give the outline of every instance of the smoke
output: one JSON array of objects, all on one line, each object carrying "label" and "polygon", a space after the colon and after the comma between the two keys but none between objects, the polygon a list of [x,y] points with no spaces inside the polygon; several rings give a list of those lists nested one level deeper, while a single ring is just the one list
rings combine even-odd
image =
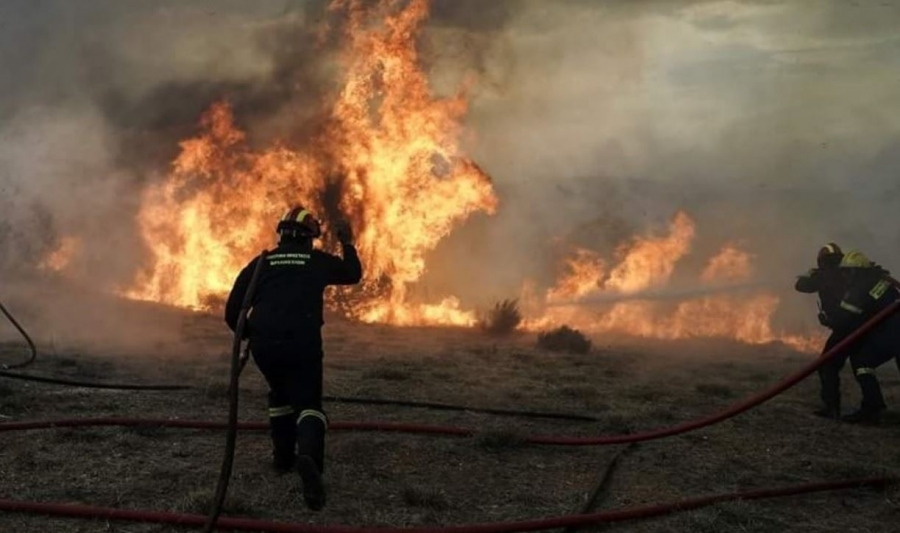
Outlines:
[{"label": "smoke", "polygon": [[[305,89],[310,101],[318,97],[312,89],[322,82],[311,66],[323,64],[306,51],[312,39],[291,29],[301,27],[309,13],[296,2],[258,2],[250,9],[245,2],[221,1],[180,2],[167,0],[128,5],[116,1],[14,0],[0,5],[0,149],[0,277],[5,281],[0,289],[29,323],[41,325],[37,335],[80,344],[90,335],[105,339],[106,345],[131,346],[172,333],[170,324],[151,313],[131,313],[97,294],[127,286],[148,257],[135,223],[144,187],[164,176],[181,140],[193,132],[200,113],[216,100],[229,97],[251,119],[306,111],[299,103],[287,110],[288,92]],[[74,251],[64,271],[68,285],[35,276],[46,257],[69,237],[75,237]],[[259,135],[277,126],[260,122]]]},{"label": "smoke", "polygon": [[759,280],[782,280],[776,291],[790,311],[809,313],[810,302],[790,291],[794,276],[810,268],[819,245],[832,241],[864,251],[888,267],[900,263],[900,226],[891,222],[900,205],[896,175],[900,142],[900,81],[893,73],[900,50],[900,9],[893,5],[811,4],[784,2],[516,2],[482,58],[490,79],[503,79],[504,84],[480,88],[470,116],[475,158],[497,182],[502,205],[496,220],[475,225],[472,241],[457,235],[442,252],[471,260],[472,266],[450,263],[472,281],[455,289],[475,299],[514,293],[524,277],[548,283],[573,245],[590,247],[610,255],[617,244],[638,232],[659,231],[676,210],[683,209],[697,221],[698,234],[691,253],[680,265],[695,272],[721,246],[732,241],[755,255]]},{"label": "smoke", "polygon": [[[496,217],[476,217],[434,251],[422,290],[457,295],[473,306],[518,293],[525,278],[548,284],[556,275],[562,259],[576,244],[608,253],[631,236],[661,227],[680,208],[697,220],[698,238],[683,268],[699,265],[724,243],[736,242],[756,256],[760,279],[783,279],[786,294],[794,274],[806,270],[819,243],[835,240],[847,248],[860,248],[887,267],[900,263],[900,226],[890,222],[900,203],[896,169],[900,160],[900,79],[895,75],[900,49],[900,9],[891,5],[734,1],[595,2],[590,0],[434,0],[429,24],[421,40],[422,57],[437,93],[450,94],[473,72],[467,145],[472,156],[493,178],[502,204]],[[319,28],[340,13],[328,12],[325,1],[157,0],[125,5],[119,1],[9,0],[0,4],[0,210],[0,274],[32,269],[69,234],[81,239],[69,274],[94,288],[109,289],[126,284],[146,258],[134,223],[142,189],[165,174],[181,140],[193,133],[198,117],[214,100],[229,99],[252,144],[267,145],[274,139],[302,145],[316,129],[336,82],[335,43],[319,41]]]}]

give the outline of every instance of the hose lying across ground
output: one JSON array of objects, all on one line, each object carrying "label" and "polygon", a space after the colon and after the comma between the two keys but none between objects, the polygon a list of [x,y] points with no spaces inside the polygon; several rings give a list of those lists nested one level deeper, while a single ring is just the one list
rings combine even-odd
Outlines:
[{"label": "hose lying across ground", "polygon": [[34,362],[37,356],[37,349],[32,339],[26,331],[17,321],[11,313],[7,309],[0,301],[0,311],[18,331],[28,344],[30,352],[30,355],[28,359],[19,363],[8,365],[0,365],[0,369],[6,370],[13,369],[23,368],[28,366]]},{"label": "hose lying across ground", "polygon": [[184,385],[129,384],[125,383],[97,382],[50,377],[19,373],[0,370],[0,377],[57,385],[110,390],[159,391],[180,391],[192,389],[192,387]]},{"label": "hose lying across ground", "polygon": [[[571,527],[657,516],[681,510],[692,509],[725,501],[757,499],[864,486],[883,486],[895,481],[889,477],[824,483],[711,496],[662,505],[583,515],[573,515],[542,520],[437,528],[387,528],[371,530],[356,527],[297,525],[234,518],[218,519],[230,475],[237,429],[267,429],[265,424],[238,424],[237,419],[237,382],[240,372],[240,324],[235,338],[232,356],[229,420],[227,424],[203,421],[195,422],[173,420],[111,419],[63,420],[37,422],[16,422],[0,424],[0,432],[48,427],[65,427],[110,425],[179,427],[203,429],[228,428],[226,450],[213,508],[208,517],[180,514],[0,500],[0,510],[53,514],[75,517],[116,519],[190,526],[204,526],[208,532],[218,527],[235,530],[314,533],[358,533],[377,530],[382,533],[495,533]],[[671,427],[636,434],[598,437],[542,436],[524,437],[526,443],[551,445],[601,445],[631,443],[668,437],[699,429],[731,418],[763,403],[800,382],[900,309],[900,301],[896,301],[873,317],[817,360],[773,386],[718,413]],[[475,430],[455,427],[381,423],[333,423],[332,429],[396,431],[425,434],[466,436],[476,434]]]},{"label": "hose lying across ground", "polygon": [[[523,437],[524,443],[544,445],[588,446],[622,444],[659,439],[700,429],[738,415],[771,399],[803,380],[881,322],[900,309],[900,300],[882,311],[822,356],[770,388],[737,403],[717,413],[698,419],[667,428],[646,431],[641,433],[594,437],[533,435]],[[0,423],[0,432],[9,431],[58,427],[141,426],[219,430],[228,427],[222,422],[156,419],[111,418],[82,419],[67,419]],[[480,429],[458,427],[384,422],[332,422],[329,429],[351,431],[380,431],[466,437],[481,433]],[[260,431],[268,428],[267,423],[238,423],[237,428],[243,430]]]},{"label": "hose lying across ground", "polygon": [[[565,420],[572,421],[595,422],[602,421],[598,417],[586,414],[476,407],[433,402],[342,396],[323,396],[323,402],[362,405],[392,406],[408,408],[418,408],[432,410],[476,413],[515,417]],[[87,381],[19,373],[0,370],[0,377],[56,385],[112,390],[157,391],[178,391],[201,390],[195,386],[176,384],[137,384]]]},{"label": "hose lying across ground", "polygon": [[[30,358],[20,363],[9,365],[0,365],[0,377],[4,378],[55,385],[111,390],[150,391],[176,391],[197,390],[193,386],[178,384],[139,384],[89,381],[21,373],[8,371],[12,369],[19,369],[29,366],[36,360],[38,352],[33,340],[10,312],[0,303],[0,310],[19,332],[30,348]],[[492,408],[485,408],[420,401],[400,400],[336,396],[324,396],[322,401],[334,403],[391,406],[461,412],[481,413],[485,414],[531,418],[540,418],[579,421],[600,421],[597,417],[581,414],[515,410]],[[242,360],[240,369],[242,369],[247,360]]]},{"label": "hose lying across ground", "polygon": [[[657,517],[677,512],[691,510],[723,502],[759,500],[820,492],[861,488],[883,488],[895,481],[889,478],[868,478],[807,484],[785,487],[706,496],[668,503],[581,515],[569,515],[535,520],[499,523],[490,523],[443,527],[373,528],[334,525],[292,524],[260,520],[224,517],[219,519],[218,528],[229,530],[280,533],[507,533],[544,530],[569,527],[579,527]],[[0,500],[0,511],[17,512],[77,518],[116,520],[163,524],[193,528],[202,527],[206,521],[206,517],[200,515],[129,509],[97,507],[71,504],[43,503],[9,500]]]}]

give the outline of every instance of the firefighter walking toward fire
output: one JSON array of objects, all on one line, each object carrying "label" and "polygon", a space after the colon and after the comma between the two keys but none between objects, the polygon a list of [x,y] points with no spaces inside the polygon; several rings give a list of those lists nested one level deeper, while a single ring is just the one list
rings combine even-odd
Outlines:
[{"label": "firefighter walking toward fire", "polygon": [[[303,207],[292,207],[276,226],[280,238],[278,246],[264,257],[246,326],[246,335],[253,358],[269,385],[269,422],[273,447],[273,465],[277,471],[286,472],[296,467],[302,480],[304,500],[310,509],[318,510],[325,506],[325,490],[323,482],[325,436],[328,420],[322,406],[323,352],[321,329],[323,323],[323,292],[328,285],[352,285],[361,282],[362,270],[349,225],[341,222],[335,230],[342,247],[342,258],[313,248],[313,241],[321,236],[321,224]],[[236,328],[241,306],[259,256],[251,261],[238,275],[226,304],[225,319],[232,332]]]},{"label": "firefighter walking toward fire", "polygon": [[[798,279],[795,286],[796,290],[806,293],[819,293],[819,322],[833,331],[822,350],[824,354],[873,316],[899,298],[900,294],[888,272],[859,252],[853,251],[844,254],[837,244],[831,243],[820,249],[817,260],[818,267]],[[900,316],[895,315],[843,352],[839,354],[819,370],[823,408],[816,412],[817,415],[853,423],[876,423],[886,407],[875,368],[896,357],[900,367]],[[840,373],[848,358],[862,393],[861,407],[851,414],[841,417]]]}]

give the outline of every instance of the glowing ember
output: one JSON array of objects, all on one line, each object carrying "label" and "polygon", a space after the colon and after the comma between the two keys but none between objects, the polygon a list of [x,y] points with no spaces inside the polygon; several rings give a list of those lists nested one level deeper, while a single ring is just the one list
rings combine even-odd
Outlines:
[{"label": "glowing ember", "polygon": [[[396,14],[384,15],[383,24],[371,24],[373,17],[387,12],[393,1],[365,9],[360,2],[335,2],[332,7],[349,10],[344,53],[345,83],[331,110],[331,120],[309,150],[295,150],[279,145],[259,152],[249,149],[227,103],[216,104],[201,118],[202,135],[181,143],[181,151],[166,182],[146,190],[139,219],[143,235],[153,254],[153,266],[140,276],[128,296],[201,309],[227,292],[237,271],[259,250],[272,244],[275,221],[290,204],[298,202],[321,214],[338,209],[353,224],[366,273],[365,286],[349,312],[360,319],[407,325],[433,323],[471,325],[475,314],[460,310],[458,301],[450,297],[435,305],[409,303],[406,289],[426,272],[424,256],[474,212],[494,213],[496,201],[489,178],[459,151],[460,121],[468,108],[462,95],[442,100],[432,96],[426,75],[420,69],[415,44],[418,28],[428,14],[427,1],[414,0]],[[326,189],[342,191],[338,205],[326,205],[323,200]]]}]

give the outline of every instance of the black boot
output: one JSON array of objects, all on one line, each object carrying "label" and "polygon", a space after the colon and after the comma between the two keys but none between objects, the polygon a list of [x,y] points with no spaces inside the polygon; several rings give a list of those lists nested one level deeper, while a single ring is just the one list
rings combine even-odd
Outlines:
[{"label": "black boot", "polygon": [[881,414],[884,410],[884,408],[879,409],[873,408],[860,407],[859,409],[849,414],[842,417],[841,420],[847,423],[854,424],[859,424],[876,425],[880,423],[881,418]]},{"label": "black boot", "polygon": [[841,411],[840,376],[839,377],[840,366],[835,362],[831,362],[818,371],[821,387],[821,398],[823,402],[823,407],[813,413],[817,416],[836,420],[841,418]]},{"label": "black boot", "polygon": [[322,475],[314,460],[310,456],[304,455],[300,455],[297,461],[298,470],[303,484],[303,494],[304,500],[308,508],[313,511],[318,511],[325,507],[326,499],[326,494]]},{"label": "black boot", "polygon": [[[293,410],[290,410],[289,414],[277,416],[270,416],[269,420],[273,447],[273,467],[276,472],[285,473],[294,468],[296,460],[296,416]],[[270,414],[276,414],[276,409],[270,409]]]},{"label": "black boot", "polygon": [[856,378],[861,388],[863,397],[861,407],[856,411],[842,418],[842,420],[849,423],[876,424],[880,421],[880,415],[886,408],[880,386],[876,376],[870,373],[860,375],[858,374]]},{"label": "black boot", "polygon": [[840,420],[841,416],[840,403],[839,402],[830,405],[826,404],[818,410],[814,411],[814,415],[820,417],[832,420]]},{"label": "black boot", "polygon": [[302,480],[304,500],[308,508],[314,511],[320,510],[326,505],[326,493],[322,475],[324,471],[324,438],[327,427],[327,420],[323,412],[316,410],[303,410],[297,423],[298,462],[298,471]]}]

